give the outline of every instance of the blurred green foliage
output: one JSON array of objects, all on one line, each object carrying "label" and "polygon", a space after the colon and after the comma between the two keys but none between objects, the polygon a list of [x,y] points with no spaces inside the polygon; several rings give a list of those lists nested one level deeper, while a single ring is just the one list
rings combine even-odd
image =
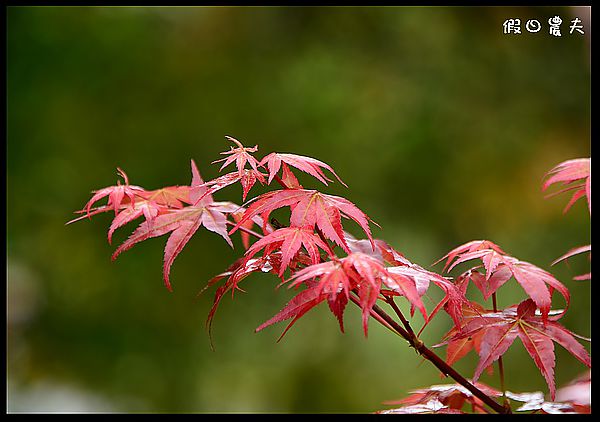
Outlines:
[{"label": "blurred green foliage", "polygon": [[[238,238],[233,251],[215,234],[200,230],[176,261],[171,276],[175,291],[169,294],[161,282],[163,238],[147,241],[110,263],[111,247],[105,241],[110,215],[64,227],[64,223],[88,200],[90,190],[114,184],[117,165],[128,173],[131,183],[149,188],[190,183],[189,159],[194,158],[206,180],[218,176],[218,166],[209,164],[229,147],[223,135],[233,135],[247,145],[259,144],[259,155],[274,151],[308,155],[329,163],[351,188],[335,184],[321,190],[349,198],[382,226],[373,230],[415,262],[428,266],[455,246],[474,239],[491,239],[515,256],[549,270],[551,261],[571,248],[590,243],[590,220],[582,199],[564,216],[565,196],[545,200],[540,188],[543,174],[561,161],[590,155],[590,60],[587,38],[564,28],[575,15],[568,8],[434,7],[8,7],[7,24],[7,123],[8,411],[69,410],[77,406],[67,393],[64,404],[28,400],[35,388],[63,386],[103,399],[102,405],[90,404],[83,409],[135,412],[368,412],[384,408],[382,401],[400,398],[412,389],[444,381],[402,341],[372,322],[368,339],[363,338],[358,310],[348,308],[346,334],[340,333],[335,319],[325,306],[306,315],[279,344],[275,342],[284,325],[254,335],[253,329],[276,313],[293,294],[285,289],[273,290],[279,280],[270,275],[256,275],[244,282],[247,293],[223,300],[213,326],[216,351],[211,351],[204,326],[214,290],[195,298],[208,279],[222,271],[243,251]],[[581,255],[550,270],[571,289],[573,305],[562,323],[582,335],[590,335],[590,282],[572,282],[571,277],[586,272],[590,262]],[[548,390],[543,379],[521,345],[512,347],[505,361],[507,384],[512,391]],[[563,16],[563,38],[544,34],[503,35],[502,22],[511,17],[544,21],[557,14]],[[556,376],[559,387],[585,369],[558,346]],[[426,344],[435,344],[450,327],[450,318],[440,314],[423,333]],[[522,301],[524,293],[514,282],[499,293],[500,306]],[[469,377],[477,360],[473,354],[456,365]],[[241,202],[239,188],[219,192],[217,199]],[[130,225],[114,238],[120,243],[135,226]],[[497,377],[484,376],[482,380],[498,387]],[[439,297],[432,286],[429,308]]]}]

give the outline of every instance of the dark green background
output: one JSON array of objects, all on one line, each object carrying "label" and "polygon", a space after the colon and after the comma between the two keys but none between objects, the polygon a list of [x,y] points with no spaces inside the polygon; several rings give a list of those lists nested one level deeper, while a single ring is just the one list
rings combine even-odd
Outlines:
[{"label": "dark green background", "polygon": [[[591,242],[588,210],[582,199],[564,216],[565,195],[545,200],[540,186],[545,173],[561,161],[590,155],[590,71],[588,38],[567,32],[570,20],[587,12],[568,8],[372,7],[201,7],[197,8],[9,7],[7,13],[7,113],[8,411],[70,410],[144,412],[371,412],[421,386],[445,381],[403,341],[371,322],[368,340],[362,334],[359,311],[349,307],[344,335],[325,305],[307,314],[280,343],[275,343],[283,324],[254,335],[254,328],[275,314],[292,295],[271,275],[254,275],[244,283],[247,293],[225,298],[214,321],[214,353],[203,327],[215,290],[196,298],[197,291],[243,252],[238,238],[233,251],[215,234],[200,230],[176,261],[171,274],[175,292],[165,290],[161,277],[164,237],[143,242],[111,264],[106,235],[110,214],[69,226],[63,224],[89,199],[91,190],[116,183],[115,167],[124,168],[133,183],[149,189],[190,182],[189,159],[194,158],[206,180],[218,176],[218,166],[209,164],[230,147],[223,135],[233,135],[248,145],[259,144],[259,157],[272,151],[305,154],[329,163],[349,186],[348,191],[337,182],[326,187],[303,177],[304,185],[349,198],[383,227],[373,232],[425,268],[455,246],[474,239],[491,239],[512,255],[551,270],[572,292],[572,308],[561,322],[581,335],[590,335],[590,283],[570,280],[588,269],[589,261],[582,255],[551,268],[550,262],[571,248]],[[518,341],[505,358],[507,384],[512,391],[548,390],[544,380]],[[545,26],[538,34],[503,35],[501,23],[510,18],[539,19]],[[585,368],[558,345],[556,375],[559,387]],[[423,333],[426,344],[435,344],[452,323],[441,313]],[[525,294],[513,280],[499,292],[500,305],[518,303]],[[557,14],[563,17],[562,38],[548,35],[546,20]],[[239,187],[219,192],[216,199],[241,202]],[[470,354],[456,367],[470,377],[477,359]],[[131,224],[114,236],[121,243],[135,226]],[[430,310],[439,293],[433,285],[426,305]],[[498,387],[498,377],[483,376],[482,380]],[[346,228],[359,235],[358,227],[349,221]],[[418,329],[423,321],[417,315],[413,323]]]}]

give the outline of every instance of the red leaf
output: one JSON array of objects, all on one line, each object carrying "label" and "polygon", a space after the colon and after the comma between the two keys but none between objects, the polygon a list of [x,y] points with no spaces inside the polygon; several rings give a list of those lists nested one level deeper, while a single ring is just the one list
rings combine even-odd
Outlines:
[{"label": "red leaf", "polygon": [[280,168],[282,163],[285,163],[311,175],[326,185],[329,180],[320,168],[324,168],[331,172],[338,180],[342,184],[347,187],[347,185],[341,180],[330,166],[320,161],[313,158],[293,154],[277,153],[271,153],[262,159],[260,163],[261,166],[267,165],[269,172],[268,184],[270,184]]},{"label": "red leaf", "polygon": [[492,326],[486,329],[485,336],[481,339],[480,350],[480,359],[475,371],[473,378],[474,380],[478,379],[484,369],[489,366],[505,353],[513,342],[518,333],[514,328],[517,323],[496,326]]},{"label": "red leaf", "polygon": [[481,342],[479,346],[479,353],[480,359],[473,378],[477,380],[484,369],[490,365],[505,353],[516,337],[520,339],[529,354],[547,382],[553,401],[555,394],[554,372],[555,358],[553,342],[558,343],[584,364],[591,368],[591,358],[583,346],[577,341],[572,333],[555,321],[544,319],[541,313],[537,313],[535,301],[528,299],[517,306],[509,307],[501,312],[485,311],[465,315],[461,330],[455,329],[448,333],[446,343],[458,345],[460,340],[469,337],[481,336]]},{"label": "red leaf", "polygon": [[215,163],[225,161],[219,170],[222,170],[234,161],[241,178],[246,164],[246,163],[250,164],[251,168],[257,175],[257,177],[262,178],[258,169],[259,162],[250,154],[258,151],[258,145],[251,147],[245,147],[236,139],[226,135],[226,139],[234,142],[238,148],[230,147],[230,151],[221,152],[222,155],[228,155],[230,156],[220,160],[212,161]]},{"label": "red leaf", "polygon": [[558,263],[575,255],[586,252],[591,252],[591,245],[584,245],[586,246],[577,247],[570,250],[565,254],[560,257],[551,263],[551,265],[554,265]]},{"label": "red leaf", "polygon": [[551,293],[555,288],[564,298],[568,308],[570,301],[570,295],[567,288],[549,273],[532,264],[507,255],[496,245],[488,241],[474,241],[456,248],[444,257],[448,259],[446,265],[449,271],[455,266],[463,262],[475,259],[481,259],[486,271],[486,282],[484,282],[473,272],[469,274],[465,272],[459,281],[472,280],[483,294],[485,299],[489,298],[493,293],[509,279],[509,272],[533,300],[540,309],[546,319],[551,307]]},{"label": "red leaf", "polygon": [[[386,269],[382,262],[369,255],[358,252],[354,252],[346,257],[309,266],[298,271],[287,281],[292,281],[290,287],[296,286],[302,283],[316,283],[312,288],[320,294],[328,295],[330,303],[339,300],[338,296],[346,296],[342,301],[346,301],[351,291],[355,289],[358,295],[363,317],[363,329],[366,336],[368,329],[367,322],[374,304],[378,298],[383,284],[395,292],[406,297],[413,306],[420,310],[427,321],[427,315],[419,295],[413,278],[408,276],[391,272]],[[337,318],[341,318],[341,312],[337,313],[332,309]]]},{"label": "red leaf", "polygon": [[[586,252],[590,252],[588,256],[590,260],[591,258],[591,245],[586,245],[580,247],[574,248],[570,250],[565,254],[560,257],[551,263],[552,266],[575,255]],[[581,281],[582,280],[587,280],[591,279],[591,272],[584,274],[572,278],[575,280]]]},{"label": "red leaf", "polygon": [[504,255],[505,253],[501,248],[492,242],[485,240],[475,240],[464,244],[452,250],[446,255],[438,260],[432,265],[435,265],[445,259],[448,259],[442,272],[445,272],[449,264],[459,255],[463,255],[463,254],[482,250],[486,249],[490,249]]},{"label": "red leaf", "polygon": [[172,210],[165,214],[160,215],[151,221],[143,221],[123,244],[121,244],[113,254],[112,259],[116,259],[120,253],[129,249],[138,243],[149,238],[161,236],[172,231],[165,248],[163,276],[166,287],[172,291],[169,279],[170,268],[174,260],[200,226],[204,225],[207,230],[212,231],[222,236],[230,246],[234,247],[226,231],[226,219],[223,211],[232,208],[224,203],[215,203],[205,206],[189,206],[179,210]]},{"label": "red leaf", "polygon": [[591,216],[591,158],[583,158],[565,161],[557,165],[547,173],[542,189],[544,191],[553,184],[557,183],[561,183],[565,186],[576,182],[580,182],[579,184],[566,187],[555,193],[548,196],[552,196],[570,190],[577,189],[565,208],[564,213],[573,205],[573,203],[583,196],[586,196],[590,214]]},{"label": "red leaf", "polygon": [[246,252],[246,256],[253,256],[261,249],[265,248],[265,254],[269,254],[272,250],[279,249],[282,253],[282,258],[279,276],[282,276],[285,270],[290,264],[292,260],[303,245],[310,257],[313,264],[317,264],[321,260],[318,248],[320,248],[328,253],[331,253],[328,245],[324,242],[309,229],[296,227],[278,229],[254,243]]},{"label": "red leaf", "polygon": [[315,306],[325,300],[326,295],[319,292],[318,289],[310,288],[301,292],[290,301],[280,312],[270,319],[256,328],[256,332],[260,331],[265,328],[278,322],[293,318],[279,338],[278,341],[282,338],[298,319]]},{"label": "red leaf", "polygon": [[325,237],[333,241],[343,248],[346,252],[350,252],[344,240],[344,234],[341,222],[341,216],[353,219],[365,232],[371,241],[374,250],[373,241],[368,223],[370,219],[352,203],[343,198],[324,194],[314,190],[292,189],[287,189],[270,192],[260,196],[251,204],[235,227],[231,230],[230,234],[236,231],[243,222],[259,214],[264,221],[268,221],[270,213],[274,210],[289,205],[292,209],[290,220],[290,226],[308,228],[316,227],[321,230]]},{"label": "red leaf", "polygon": [[339,323],[341,332],[344,333],[343,314],[346,306],[348,302],[348,296],[346,295],[337,294],[336,296],[330,295],[328,297],[328,304],[331,311],[336,317]]},{"label": "red leaf", "polygon": [[212,306],[206,321],[206,328],[211,339],[211,347],[212,345],[212,337],[211,333],[212,327],[212,322],[222,298],[230,289],[233,293],[236,289],[241,290],[238,286],[239,282],[254,272],[262,271],[263,272],[276,271],[278,267],[278,261],[280,261],[280,253],[276,252],[272,254],[257,259],[244,257],[237,260],[224,272],[212,278],[202,290],[199,294],[219,281],[227,277],[227,281],[216,290]]},{"label": "red leaf", "polygon": [[119,181],[118,181],[116,186],[107,187],[94,192],[92,197],[84,207],[85,212],[89,215],[91,208],[95,203],[103,198],[108,196],[108,201],[107,206],[111,207],[116,214],[121,206],[124,204],[125,197],[129,200],[128,204],[132,207],[135,202],[135,195],[144,192],[144,189],[138,186],[129,185],[128,178],[124,171],[117,167],[118,174],[125,180],[125,185],[121,185]]},{"label": "red leaf", "polygon": [[164,207],[180,209],[186,204],[191,204],[190,195],[190,186],[170,186],[164,188],[143,192],[138,195],[150,202],[153,202]]},{"label": "red leaf", "polygon": [[134,207],[126,207],[114,218],[109,228],[108,235],[108,241],[110,245],[112,242],[112,236],[115,230],[136,219],[143,215],[151,225],[154,218],[161,212],[165,212],[166,209],[153,202],[151,202],[144,200],[140,200],[135,202]]},{"label": "red leaf", "polygon": [[[231,172],[205,183],[201,186],[205,187],[205,193],[198,199],[202,199],[206,195],[211,195],[220,190],[239,181],[241,183],[243,190],[243,200],[245,201],[247,194],[256,182],[257,178],[256,172],[247,169],[240,172]],[[259,179],[263,183],[264,179],[262,181]]]}]

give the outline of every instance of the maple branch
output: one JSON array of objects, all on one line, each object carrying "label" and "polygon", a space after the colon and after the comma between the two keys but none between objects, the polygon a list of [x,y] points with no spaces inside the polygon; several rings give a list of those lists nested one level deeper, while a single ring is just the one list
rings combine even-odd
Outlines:
[{"label": "maple branch", "polygon": [[[393,327],[384,319],[379,315],[371,311],[371,316],[372,316],[381,324],[397,335],[399,335],[399,332]],[[360,303],[358,298],[353,295],[349,295],[349,299],[358,306],[360,307]]]},{"label": "maple branch", "polygon": [[392,308],[398,317],[401,321],[405,328],[408,333],[415,338],[419,339],[418,338],[412,329],[409,322],[404,316],[399,308],[395,302],[393,297],[386,297],[385,299],[386,301]]},{"label": "maple branch", "polygon": [[[505,407],[509,407],[508,398],[507,400],[506,393],[505,384],[504,369],[502,357],[501,355],[498,359],[498,365],[500,381],[500,384],[503,395],[504,405]],[[493,311],[497,313],[497,300],[495,291],[492,295]]]},{"label": "maple branch", "polygon": [[[416,349],[423,357],[431,362],[435,366],[445,375],[449,376],[465,388],[491,408],[497,413],[506,414],[512,413],[510,408],[500,404],[476,387],[442,359],[434,352],[425,346],[423,342],[414,336],[411,336],[408,331],[399,324],[388,314],[376,304],[372,308],[371,313],[378,316],[377,321],[381,323],[381,320],[385,321],[385,326],[390,326],[401,336],[409,342],[410,346]],[[351,296],[353,302],[360,306],[358,300]]]}]

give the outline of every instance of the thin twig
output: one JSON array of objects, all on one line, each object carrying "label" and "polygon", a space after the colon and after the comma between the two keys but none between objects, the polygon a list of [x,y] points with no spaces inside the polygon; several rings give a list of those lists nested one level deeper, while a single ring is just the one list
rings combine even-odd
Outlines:
[{"label": "thin twig", "polygon": [[431,350],[425,346],[423,342],[410,335],[407,331],[382,309],[378,305],[374,305],[371,311],[379,316],[399,334],[408,341],[410,345],[416,349],[422,356],[428,360],[444,374],[451,377],[458,383],[464,387],[496,412],[503,414],[511,413],[510,408],[503,406],[480,390],[449,365],[441,358]]},{"label": "thin twig", "polygon": [[393,297],[386,297],[385,299],[386,301],[392,308],[398,317],[401,321],[408,333],[416,338],[417,338],[416,334],[415,334],[410,325],[409,321],[405,318],[403,314],[395,302]]},{"label": "thin twig", "polygon": [[[510,407],[508,400],[506,396],[505,382],[504,369],[502,357],[501,355],[498,359],[498,368],[499,372],[500,384],[503,395],[504,407]],[[497,301],[496,294],[495,291],[492,295],[493,310],[496,314],[497,310]]]}]

